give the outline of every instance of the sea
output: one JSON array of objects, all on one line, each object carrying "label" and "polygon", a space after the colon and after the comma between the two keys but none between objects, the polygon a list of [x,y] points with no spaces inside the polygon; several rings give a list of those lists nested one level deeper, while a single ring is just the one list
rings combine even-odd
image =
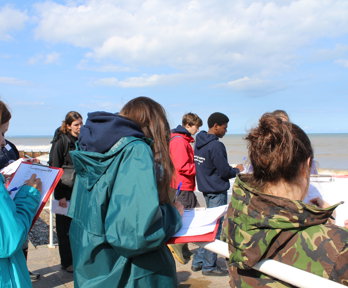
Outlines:
[{"label": "sea", "polygon": [[[332,133],[319,133],[317,134],[308,134],[313,146],[315,159],[317,167],[320,170],[337,171],[342,173],[339,174],[348,174],[348,133],[330,134]],[[229,134],[224,136],[225,137],[220,140],[225,144],[228,155],[228,162],[236,164],[245,162],[247,155],[246,141],[244,140],[245,134]],[[35,152],[39,151],[44,152],[49,152],[51,144],[52,136],[20,136],[16,137],[8,137],[7,139],[14,143],[19,151],[31,151]]]}]

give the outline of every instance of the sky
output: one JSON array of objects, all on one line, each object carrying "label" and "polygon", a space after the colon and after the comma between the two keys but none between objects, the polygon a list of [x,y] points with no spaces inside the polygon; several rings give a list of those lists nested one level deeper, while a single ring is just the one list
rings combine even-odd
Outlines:
[{"label": "sky", "polygon": [[293,122],[299,125],[308,133],[348,133],[348,0],[303,0],[299,1],[283,0],[271,1],[235,0],[231,1],[211,0],[120,0],[22,1],[18,0],[6,1],[0,0],[0,99],[8,105],[12,114],[8,136],[39,135],[51,135],[64,119],[66,113],[72,110],[80,112],[86,121],[88,112],[99,111],[117,112],[131,99],[138,96],[148,96],[160,103],[166,110],[171,128],[181,124],[182,115],[189,112],[197,113],[203,120],[203,130],[207,129],[206,120],[212,112],[223,112],[230,118],[228,133],[245,133],[256,124],[263,113],[279,109],[286,110]]}]

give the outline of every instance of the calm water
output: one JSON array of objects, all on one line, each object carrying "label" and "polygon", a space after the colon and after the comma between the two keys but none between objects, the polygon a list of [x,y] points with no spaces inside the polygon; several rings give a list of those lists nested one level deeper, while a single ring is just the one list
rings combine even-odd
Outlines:
[{"label": "calm water", "polygon": [[[313,146],[315,159],[319,164],[319,168],[325,169],[342,170],[348,170],[348,134],[308,134]],[[247,156],[246,141],[242,138],[246,135],[226,135],[222,140],[226,147],[230,163],[243,163],[243,157]]]},{"label": "calm water", "polygon": [[[315,158],[319,163],[319,168],[325,169],[342,170],[348,170],[348,134],[309,134],[314,150]],[[243,163],[243,157],[247,156],[246,143],[243,139],[244,135],[227,135],[221,140],[225,145],[227,150],[229,162],[232,163]],[[15,137],[7,138],[17,146],[19,150],[34,151],[49,151],[50,143],[52,136],[44,137]]]}]

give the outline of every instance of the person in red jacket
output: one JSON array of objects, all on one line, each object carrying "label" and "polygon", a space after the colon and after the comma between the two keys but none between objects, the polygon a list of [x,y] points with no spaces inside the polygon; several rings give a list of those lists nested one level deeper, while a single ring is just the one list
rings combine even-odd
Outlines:
[{"label": "person in red jacket", "polygon": [[[182,119],[182,125],[179,125],[171,131],[170,147],[170,156],[175,168],[175,172],[171,182],[171,188],[178,191],[175,201],[180,201],[183,205],[185,209],[195,208],[197,204],[197,199],[194,192],[195,188],[195,180],[196,170],[194,162],[194,153],[192,145],[195,139],[191,136],[196,134],[202,125],[202,120],[197,114],[191,113],[186,113]],[[183,264],[187,262],[192,254],[189,250],[187,244],[183,245],[177,244],[179,245],[167,245],[177,260]]]},{"label": "person in red jacket", "polygon": [[185,209],[194,208],[197,204],[197,199],[194,193],[195,187],[195,179],[196,171],[194,161],[194,152],[192,146],[194,140],[192,136],[197,133],[202,125],[202,121],[200,117],[193,113],[186,113],[182,119],[182,125],[179,125],[171,131],[170,148],[170,156],[175,168],[175,176],[172,178],[171,187],[176,190],[179,188],[179,193],[176,200],[181,202],[184,206]]}]

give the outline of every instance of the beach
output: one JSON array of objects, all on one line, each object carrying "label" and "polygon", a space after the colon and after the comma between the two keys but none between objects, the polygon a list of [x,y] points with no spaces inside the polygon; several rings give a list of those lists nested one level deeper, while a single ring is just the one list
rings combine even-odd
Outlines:
[{"label": "beach", "polygon": [[[348,175],[348,134],[346,133],[335,134],[329,133],[323,133],[319,134],[308,134],[314,150],[314,160],[316,161],[317,169],[323,174]],[[7,139],[14,143],[19,151],[48,153],[51,145],[50,143],[53,136],[19,136],[17,137],[8,137]],[[247,152],[246,141],[244,140],[245,134],[229,134],[220,140],[225,144],[229,163],[244,163],[247,158]]]},{"label": "beach", "polygon": [[[59,287],[66,288],[73,287],[73,277],[60,269],[58,251],[58,249],[52,249],[48,248],[49,214],[49,210],[44,210],[32,230],[29,237],[31,241],[34,245],[30,246],[28,265],[33,272],[41,273],[41,280],[34,282],[32,287]],[[348,134],[316,134],[314,135],[309,135],[313,146],[318,170],[320,175],[348,175]],[[228,283],[229,279],[228,276],[222,277],[210,277],[204,276],[199,272],[192,272],[190,268],[191,261],[185,265],[176,262],[177,270],[177,274],[179,282],[178,287],[229,287]],[[10,137],[7,139],[15,144],[23,156],[25,154],[31,157],[38,157],[44,165],[47,161],[50,148],[51,136],[34,137],[28,136],[26,137]],[[311,186],[322,191],[325,200],[332,204],[345,200],[343,196],[348,178],[332,178],[324,176],[323,178],[311,179]],[[226,135],[221,141],[225,144],[229,162],[235,164],[247,161],[247,149],[243,134],[237,135]],[[342,224],[346,217],[347,206],[344,204],[337,208],[337,220]],[[55,224],[53,219],[53,238],[54,247],[57,247]],[[202,195],[198,191],[197,196],[200,204],[204,206],[204,200]],[[220,265],[225,265],[224,259],[219,257]],[[197,248],[194,244],[190,244],[191,249]],[[228,195],[231,196],[231,188]]]}]

